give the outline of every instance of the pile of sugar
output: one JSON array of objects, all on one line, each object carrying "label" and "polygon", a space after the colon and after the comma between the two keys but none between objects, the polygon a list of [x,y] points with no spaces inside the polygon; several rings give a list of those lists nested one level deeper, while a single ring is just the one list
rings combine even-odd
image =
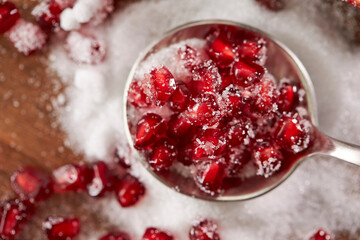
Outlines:
[{"label": "pile of sugar", "polygon": [[[328,23],[319,17],[313,0],[288,1],[288,9],[278,13],[273,13],[261,8],[252,0],[197,0],[158,0],[136,2],[115,13],[110,21],[94,32],[106,42],[108,51],[105,62],[96,66],[77,65],[67,58],[63,46],[55,46],[50,57],[51,65],[69,86],[66,93],[67,105],[59,110],[59,120],[67,133],[74,149],[85,153],[89,160],[106,159],[114,147],[126,144],[122,112],[122,101],[124,85],[131,67],[137,56],[148,44],[162,36],[169,29],[189,21],[195,20],[221,18],[245,23],[259,28],[275,36],[293,50],[303,62],[312,77],[317,94],[321,130],[333,136],[356,143],[360,142],[360,114],[358,107],[360,103],[359,64],[360,54],[359,49],[350,49],[340,36],[330,28]],[[187,239],[188,229],[196,218],[203,217],[215,219],[220,224],[220,232],[223,240],[288,239],[303,239],[311,232],[320,227],[324,227],[330,231],[346,230],[353,234],[360,226],[360,216],[357,211],[360,207],[360,169],[328,157],[308,158],[284,184],[273,191],[259,198],[245,202],[223,203],[207,202],[186,197],[166,188],[156,180],[133,158],[133,171],[147,186],[147,194],[143,201],[135,207],[122,209],[114,199],[99,201],[101,213],[116,225],[130,233],[135,239],[139,239],[147,226],[156,226],[170,231],[179,239]],[[97,235],[93,233],[90,239],[96,239]],[[76,71],[78,80],[74,80]]]}]

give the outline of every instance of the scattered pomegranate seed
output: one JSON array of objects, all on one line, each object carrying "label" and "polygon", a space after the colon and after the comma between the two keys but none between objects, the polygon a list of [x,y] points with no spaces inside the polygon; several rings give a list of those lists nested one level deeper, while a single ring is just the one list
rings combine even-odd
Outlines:
[{"label": "scattered pomegranate seed", "polygon": [[175,112],[180,112],[186,109],[190,100],[190,96],[191,94],[190,92],[184,84],[179,84],[176,89],[172,95],[169,100],[170,109]]},{"label": "scattered pomegranate seed", "polygon": [[281,152],[275,147],[270,144],[268,144],[264,143],[257,147],[254,156],[257,167],[257,175],[261,175],[267,178],[280,169],[281,163],[283,159]]},{"label": "scattered pomegranate seed", "polygon": [[20,18],[20,14],[17,8],[12,2],[6,1],[1,3],[0,4],[0,34],[4,33],[13,27],[15,24]]},{"label": "scattered pomegranate seed", "polygon": [[113,186],[109,170],[107,166],[104,162],[100,161],[99,161],[92,166],[92,179],[88,185],[87,184],[87,188],[88,194],[92,197],[100,197],[104,195],[107,191],[111,190]]},{"label": "scattered pomegranate seed", "polygon": [[11,177],[11,185],[14,191],[20,198],[36,202],[38,201],[47,199],[53,192],[52,184],[51,179],[48,175],[33,167],[27,166],[15,172]]},{"label": "scattered pomegranate seed", "polygon": [[174,77],[172,74],[166,67],[163,66],[158,68],[154,68],[150,73],[151,79],[154,83],[154,85],[156,93],[156,100],[155,104],[158,106],[161,106],[165,104],[165,103],[171,96],[175,91],[176,87],[176,85]]},{"label": "scattered pomegranate seed", "polygon": [[147,228],[142,238],[142,240],[172,240],[174,239],[173,236],[166,232],[160,230],[156,228],[150,227],[151,228]]},{"label": "scattered pomegranate seed", "polygon": [[151,99],[145,94],[144,90],[141,85],[139,81],[133,81],[130,86],[128,93],[128,101],[133,105],[140,108],[144,108],[150,106],[151,104]]},{"label": "scattered pomegranate seed", "polygon": [[204,161],[199,163],[196,167],[195,177],[195,181],[202,190],[212,195],[219,194],[221,191],[223,180],[225,176],[225,165],[223,162],[219,161]]},{"label": "scattered pomegranate seed", "polygon": [[14,239],[15,235],[16,237],[22,229],[22,226],[27,222],[34,212],[34,207],[30,202],[26,201],[22,201],[17,199],[2,203],[0,207],[0,239],[9,240]]},{"label": "scattered pomegranate seed", "polygon": [[284,0],[256,0],[259,4],[263,6],[272,11],[279,11],[284,9],[286,5],[285,4]]},{"label": "scattered pomegranate seed", "polygon": [[116,196],[118,201],[122,207],[129,207],[135,205],[145,193],[145,188],[141,182],[136,178],[130,175],[128,175],[121,180],[119,185],[116,190]]},{"label": "scattered pomegranate seed", "polygon": [[324,230],[323,229],[319,229],[314,235],[309,238],[309,240],[332,240],[331,235]]},{"label": "scattered pomegranate seed", "polygon": [[148,158],[148,162],[152,169],[157,170],[155,171],[165,170],[169,168],[177,158],[177,149],[173,142],[169,139],[162,139],[153,146],[153,150],[149,156]]},{"label": "scattered pomegranate seed", "polygon": [[130,236],[126,233],[121,231],[114,231],[116,232],[112,232],[98,239],[101,240],[131,240]]},{"label": "scattered pomegranate seed", "polygon": [[27,56],[37,51],[42,49],[46,45],[47,39],[47,35],[41,28],[34,24],[26,21],[20,18],[13,27],[9,30],[6,33],[7,38],[13,43],[15,48],[20,52]]},{"label": "scattered pomegranate seed", "polygon": [[136,132],[135,137],[135,147],[138,149],[142,149],[154,143],[162,132],[162,131],[166,131],[166,126],[164,122],[163,118],[156,114],[150,113],[148,113],[141,118],[137,124]]},{"label": "scattered pomegranate seed", "polygon": [[75,31],[69,33],[66,39],[65,47],[70,58],[79,63],[88,64],[98,64],[103,61],[105,57],[106,51],[105,43],[93,36]]},{"label": "scattered pomegranate seed", "polygon": [[283,82],[280,86],[279,95],[279,99],[278,103],[279,111],[290,112],[295,109],[297,99],[298,99],[297,91],[297,87],[287,82]]},{"label": "scattered pomegranate seed", "polygon": [[210,56],[214,61],[218,63],[219,66],[224,67],[228,66],[229,65],[235,60],[236,56],[235,52],[231,45],[225,42],[221,39],[217,37],[211,44],[208,50],[208,52]]},{"label": "scattered pomegranate seed", "polygon": [[179,49],[177,55],[178,53],[179,58],[182,62],[182,63],[185,67],[186,68],[191,69],[198,64],[199,64],[198,60],[199,56],[199,53],[193,48],[187,45],[184,46],[180,48]]},{"label": "scattered pomegranate seed", "polygon": [[247,63],[240,61],[239,61],[234,64],[233,68],[233,72],[235,79],[234,78],[235,82],[233,83],[239,86],[247,86],[260,80],[263,75],[265,71],[263,67],[257,64],[253,63]]},{"label": "scattered pomegranate seed", "polygon": [[91,171],[84,165],[67,164],[53,171],[54,189],[57,192],[78,191],[86,189],[87,185],[91,180]]},{"label": "scattered pomegranate seed", "polygon": [[211,60],[202,63],[194,67],[192,71],[192,81],[191,85],[192,91],[195,95],[207,92],[211,92],[215,93],[217,91],[221,88],[221,77],[219,73],[218,69],[215,65]]},{"label": "scattered pomegranate seed", "polygon": [[43,228],[45,231],[49,240],[69,240],[73,239],[77,236],[79,235],[80,229],[80,221],[76,218],[72,218],[54,217],[52,216],[47,218],[45,222],[43,222]]},{"label": "scattered pomegranate seed", "polygon": [[217,156],[221,154],[225,148],[227,142],[226,141],[225,135],[221,130],[215,129],[206,129],[206,130],[202,132],[198,135],[195,138],[193,142],[193,151],[192,158],[195,160],[200,160],[205,157],[206,158],[210,157],[211,158]]},{"label": "scattered pomegranate seed", "polygon": [[192,240],[220,240],[220,237],[218,233],[218,228],[216,224],[212,221],[205,219],[196,224],[197,225],[192,226],[189,232],[189,239]]}]

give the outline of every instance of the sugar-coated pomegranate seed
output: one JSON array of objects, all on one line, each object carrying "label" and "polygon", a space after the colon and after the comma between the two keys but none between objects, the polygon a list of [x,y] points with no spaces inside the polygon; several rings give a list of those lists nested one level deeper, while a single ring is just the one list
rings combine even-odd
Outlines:
[{"label": "sugar-coated pomegranate seed", "polygon": [[278,106],[277,107],[278,98],[279,94],[272,79],[265,77],[261,80],[261,81],[254,85],[253,93],[256,98],[253,104],[252,112],[261,113],[261,117],[262,116],[271,112],[275,112],[277,110]]},{"label": "sugar-coated pomegranate seed", "polygon": [[214,61],[218,63],[219,66],[224,67],[229,65],[235,60],[236,56],[235,51],[231,45],[223,40],[219,38],[216,38],[210,45],[208,52],[210,56]]},{"label": "sugar-coated pomegranate seed", "polygon": [[175,112],[180,112],[186,109],[190,100],[190,96],[191,94],[190,92],[184,84],[179,84],[176,89],[172,95],[169,100],[170,109]]},{"label": "sugar-coated pomegranate seed", "polygon": [[38,201],[47,199],[53,192],[52,184],[51,179],[48,175],[37,169],[33,167],[27,166],[15,172],[11,177],[11,184],[12,188],[17,195],[22,199],[33,201]]},{"label": "sugar-coated pomegranate seed", "polygon": [[323,229],[319,229],[314,235],[309,238],[309,240],[332,240],[332,239],[331,235],[324,230]]},{"label": "sugar-coated pomegranate seed", "polygon": [[129,103],[130,103],[136,107],[141,108],[143,108],[147,107],[151,105],[151,98],[146,95],[143,88],[142,87],[140,82],[138,81],[133,81],[130,86],[128,93],[128,99]]},{"label": "sugar-coated pomegranate seed", "polygon": [[217,156],[221,154],[225,148],[227,142],[226,141],[225,135],[221,130],[217,129],[207,129],[198,135],[197,135],[193,141],[193,149],[192,158],[195,160],[199,160],[202,158],[211,158]]},{"label": "sugar-coated pomegranate seed", "polygon": [[251,154],[249,151],[248,152],[244,146],[237,146],[235,147],[231,147],[227,150],[226,161],[226,176],[231,177],[240,177],[243,170],[245,165],[250,161],[251,161]]},{"label": "sugar-coated pomegranate seed", "polygon": [[263,75],[264,75],[265,71],[263,67],[255,63],[239,61],[235,63],[233,67],[234,83],[235,84],[239,86],[247,86],[260,80]]},{"label": "sugar-coated pomegranate seed", "polygon": [[110,174],[110,171],[105,163],[101,161],[99,161],[93,165],[91,169],[92,173],[92,178],[88,185],[87,186],[87,190],[88,194],[92,197],[100,197],[104,195],[106,191],[108,191],[112,189],[113,185]]},{"label": "sugar-coated pomegranate seed", "polygon": [[189,239],[192,240],[220,240],[220,237],[218,233],[218,228],[216,224],[212,221],[206,219],[199,222],[195,225],[190,228],[189,235]]},{"label": "sugar-coated pomegranate seed", "polygon": [[109,233],[104,236],[102,236],[102,237],[98,239],[100,240],[131,240],[130,236],[126,233],[121,231],[115,231],[110,233]]},{"label": "sugar-coated pomegranate seed", "polygon": [[183,137],[189,130],[191,126],[191,124],[187,118],[182,114],[175,114],[177,115],[172,115],[170,119],[167,124],[168,124],[168,133],[173,139],[177,139]]},{"label": "sugar-coated pomegranate seed", "polygon": [[223,116],[223,114],[220,110],[217,97],[215,94],[205,93],[195,98],[189,103],[189,107],[184,113],[190,122],[198,126],[202,126],[206,125],[211,126],[218,122]]},{"label": "sugar-coated pomegranate seed", "polygon": [[170,71],[164,66],[158,68],[154,68],[150,73],[151,79],[153,81],[156,93],[156,100],[155,104],[158,106],[161,106],[165,104],[165,103],[171,96],[175,91],[176,89],[176,85],[174,77]]},{"label": "sugar-coated pomegranate seed", "polygon": [[230,69],[219,69],[219,72],[221,76],[221,90],[223,90],[225,89],[234,82],[234,77],[230,71]]},{"label": "sugar-coated pomegranate seed", "polygon": [[242,91],[234,85],[230,85],[224,89],[222,93],[223,102],[224,106],[223,107],[226,111],[226,115],[229,116],[233,116],[238,115],[241,113],[241,109],[243,102]]},{"label": "sugar-coated pomegranate seed", "polygon": [[264,143],[257,147],[254,153],[255,162],[257,166],[257,175],[259,175],[263,176],[267,178],[280,169],[283,158],[281,152],[275,147],[273,145]]},{"label": "sugar-coated pomegranate seed", "polygon": [[240,58],[252,61],[256,61],[265,58],[265,44],[266,44],[265,40],[261,38],[262,39],[256,40],[247,40],[242,43],[237,50],[240,57]]},{"label": "sugar-coated pomegranate seed", "polygon": [[227,141],[231,147],[235,147],[241,145],[249,145],[251,140],[252,139],[253,139],[255,134],[253,128],[251,121],[245,118],[243,118],[231,124],[232,125],[228,130],[226,135],[227,137]]},{"label": "sugar-coated pomegranate seed", "polygon": [[138,149],[142,149],[154,143],[162,132],[162,131],[166,131],[166,126],[164,122],[163,118],[156,114],[150,113],[148,113],[141,118],[137,124],[136,132],[135,137],[135,142],[134,146]]},{"label": "sugar-coated pomegranate seed", "polygon": [[97,64],[103,61],[105,57],[106,52],[106,48],[105,44],[102,40],[98,39],[94,36],[87,34],[81,33],[77,31],[73,31],[69,33],[66,39],[65,47],[70,58],[79,63],[88,64]]},{"label": "sugar-coated pomegranate seed", "polygon": [[143,184],[136,178],[130,175],[128,175],[122,179],[119,184],[116,190],[116,196],[118,201],[122,207],[129,207],[135,205],[145,193],[145,188]]},{"label": "sugar-coated pomegranate seed", "polygon": [[148,162],[152,169],[157,170],[155,171],[165,170],[169,168],[177,158],[177,149],[173,142],[169,139],[162,139],[156,143],[153,147],[153,149],[148,158]]},{"label": "sugar-coated pomegranate seed", "polygon": [[298,97],[297,92],[297,86],[291,85],[290,83],[286,82],[282,82],[280,86],[279,93],[279,99],[278,103],[279,111],[290,112],[295,108],[297,101]]},{"label": "sugar-coated pomegranate seed", "polygon": [[47,39],[47,35],[41,28],[34,24],[26,21],[20,18],[16,23],[6,34],[7,38],[12,42],[17,50],[25,55],[29,55],[41,49],[46,45]]},{"label": "sugar-coated pomegranate seed", "polygon": [[32,204],[28,201],[22,201],[18,199],[7,201],[1,204],[0,209],[0,239],[8,240],[12,240],[16,236],[17,236],[22,229],[23,225],[27,222],[34,212],[34,208]]},{"label": "sugar-coated pomegranate seed", "polygon": [[183,146],[179,147],[178,154],[178,161],[184,165],[187,166],[191,166],[189,165],[193,164],[192,153],[193,155],[193,148],[192,144],[184,144]]},{"label": "sugar-coated pomegranate seed", "polygon": [[214,195],[220,193],[224,177],[225,177],[225,164],[221,161],[205,161],[201,162],[196,166],[195,177],[194,176],[195,181],[202,190],[212,195]]},{"label": "sugar-coated pomegranate seed", "polygon": [[279,11],[285,8],[286,5],[285,4],[284,0],[256,0],[257,2],[263,6],[264,6],[268,9],[274,11]]},{"label": "sugar-coated pomegranate seed", "polygon": [[4,33],[14,26],[16,22],[20,19],[20,14],[17,8],[12,2],[6,1],[1,3],[0,4],[0,34]]},{"label": "sugar-coated pomegranate seed", "polygon": [[221,89],[221,77],[219,73],[218,69],[213,62],[214,61],[209,60],[202,63],[194,67],[192,71],[192,76],[191,89],[194,94],[199,94],[207,92],[216,92]]},{"label": "sugar-coated pomegranate seed", "polygon": [[296,116],[290,117],[284,117],[280,120],[279,125],[275,133],[276,135],[277,141],[280,146],[287,151],[291,152],[296,153],[300,152],[304,150],[308,147],[310,140],[310,133],[309,133],[311,125],[307,120],[302,119],[298,116],[294,115]]},{"label": "sugar-coated pomegranate seed", "polygon": [[195,65],[199,64],[199,53],[193,48],[188,45],[186,45],[180,48],[179,49],[177,53],[181,62],[184,66],[185,68],[192,69]]},{"label": "sugar-coated pomegranate seed", "polygon": [[49,240],[69,240],[73,239],[80,234],[80,221],[76,218],[66,218],[54,216],[52,216],[47,218],[45,222],[43,222],[43,229],[44,229]]},{"label": "sugar-coated pomegranate seed", "polygon": [[87,185],[91,180],[91,171],[84,165],[67,164],[53,171],[54,190],[57,192],[78,191],[86,189]]},{"label": "sugar-coated pomegranate seed", "polygon": [[174,239],[173,236],[166,232],[156,228],[150,227],[151,228],[147,228],[142,238],[142,240],[172,240]]}]

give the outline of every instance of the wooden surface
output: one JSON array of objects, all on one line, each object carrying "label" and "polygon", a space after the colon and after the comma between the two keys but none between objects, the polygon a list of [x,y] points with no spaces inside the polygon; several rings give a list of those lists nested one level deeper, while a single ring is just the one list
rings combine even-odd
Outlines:
[{"label": "wooden surface", "polygon": [[[0,36],[0,183],[0,200],[5,200],[14,197],[10,187],[9,178],[12,173],[21,166],[32,165],[49,172],[53,169],[66,163],[80,161],[82,157],[76,155],[63,144],[65,136],[58,126],[51,102],[64,88],[57,76],[47,71],[46,62],[46,50],[41,53],[28,57],[18,54],[6,39]],[[95,213],[96,209],[91,207],[96,200],[90,198],[80,194],[70,194],[65,196],[54,196],[48,201],[40,205],[34,219],[25,227],[24,232],[16,239],[27,240],[39,240],[46,239],[41,228],[41,222],[50,214],[67,216],[72,215],[80,217],[83,225],[82,230],[82,236],[86,239],[87,229],[98,229],[102,232],[115,227]],[[20,0],[12,1],[19,7],[24,18],[34,21],[29,13],[38,1]],[[348,239],[346,232],[338,234],[337,239]]]}]

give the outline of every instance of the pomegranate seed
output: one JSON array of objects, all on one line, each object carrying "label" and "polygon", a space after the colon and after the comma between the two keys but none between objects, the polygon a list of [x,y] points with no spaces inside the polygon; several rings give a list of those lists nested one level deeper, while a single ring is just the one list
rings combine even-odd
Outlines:
[{"label": "pomegranate seed", "polygon": [[260,80],[261,79],[265,72],[264,68],[261,66],[257,64],[253,63],[247,63],[240,61],[239,61],[234,64],[233,69],[233,73],[235,82],[233,83],[239,86],[247,86]]},{"label": "pomegranate seed", "polygon": [[213,195],[220,193],[224,177],[225,177],[225,165],[220,161],[201,161],[196,167],[195,177],[195,181],[202,190],[207,193]]},{"label": "pomegranate seed", "polygon": [[70,58],[76,62],[86,64],[98,64],[104,60],[106,52],[106,48],[104,42],[92,36],[82,33],[75,31],[69,33],[66,39],[65,47]]},{"label": "pomegranate seed", "polygon": [[284,0],[256,0],[259,4],[263,6],[272,11],[279,11],[285,8],[285,4]]},{"label": "pomegranate seed", "polygon": [[260,40],[247,40],[245,41],[239,46],[238,51],[240,58],[252,61],[260,60],[265,58],[265,44],[266,44],[265,40],[261,38]]},{"label": "pomegranate seed", "polygon": [[319,229],[314,235],[309,238],[309,240],[332,240],[331,235],[324,230],[323,229]]},{"label": "pomegranate seed", "polygon": [[211,58],[221,67],[229,66],[235,59],[236,55],[234,50],[231,45],[219,38],[216,38],[211,44],[208,50],[208,52]]},{"label": "pomegranate seed", "polygon": [[278,106],[277,107],[278,98],[279,94],[275,86],[275,83],[270,79],[266,77],[264,77],[260,82],[254,85],[254,89],[252,91],[254,96],[256,96],[256,99],[253,104],[252,108],[252,112],[259,113],[261,117],[269,113],[274,112],[277,110]]},{"label": "pomegranate seed", "polygon": [[145,188],[141,182],[136,178],[130,175],[125,176],[120,182],[119,186],[117,187],[116,192],[117,199],[121,206],[123,207],[127,207],[135,205],[145,193]]},{"label": "pomegranate seed", "polygon": [[187,45],[186,45],[183,47],[179,48],[179,49],[177,53],[179,57],[180,60],[185,67],[186,68],[191,69],[196,65],[198,64],[199,53],[193,48]]},{"label": "pomegranate seed", "polygon": [[281,162],[283,159],[281,152],[275,147],[270,144],[264,143],[256,148],[254,155],[255,160],[257,167],[257,175],[261,175],[267,178],[280,169],[281,165]]},{"label": "pomegranate seed", "polygon": [[296,115],[292,117],[284,117],[279,121],[279,125],[275,133],[277,140],[278,144],[285,150],[289,152],[297,153],[303,151],[308,147],[310,140],[310,136],[309,132],[312,125],[306,120],[302,119]]},{"label": "pomegranate seed", "polygon": [[87,190],[89,195],[92,197],[100,197],[104,195],[106,191],[108,191],[112,189],[112,183],[110,174],[109,170],[107,166],[104,162],[100,161],[99,161],[92,166],[92,178],[90,182],[87,186]]},{"label": "pomegranate seed", "polygon": [[193,148],[192,144],[186,144],[179,149],[179,154],[178,161],[182,163],[182,164],[186,166],[190,166],[193,162],[192,157],[193,152]]},{"label": "pomegranate seed", "polygon": [[98,239],[101,240],[131,240],[130,236],[126,233],[121,231],[114,231],[116,232],[112,232]]},{"label": "pomegranate seed", "polygon": [[165,103],[171,96],[175,91],[176,89],[176,85],[174,77],[172,74],[166,67],[163,66],[158,68],[154,68],[150,73],[151,79],[154,83],[156,94],[156,100],[155,104],[158,106],[161,106],[165,104]]},{"label": "pomegranate seed", "polygon": [[33,201],[38,201],[47,199],[53,192],[51,179],[48,175],[33,167],[28,166],[21,169],[14,173],[11,177],[11,185],[15,193],[22,199]]},{"label": "pomegranate seed", "polygon": [[142,240],[172,240],[174,239],[173,236],[166,232],[160,230],[156,228],[150,227],[151,228],[147,228],[142,238]]},{"label": "pomegranate seed", "polygon": [[140,82],[138,81],[133,81],[130,86],[129,90],[128,91],[128,99],[129,103],[130,103],[136,107],[140,108],[144,108],[150,106],[151,104],[151,99],[145,94],[144,90],[141,86]]},{"label": "pomegranate seed", "polygon": [[222,93],[222,95],[224,106],[222,107],[226,110],[226,114],[229,116],[232,116],[239,115],[239,112],[241,112],[241,108],[243,101],[242,94],[241,96],[242,91],[240,89],[233,85],[229,85],[227,88],[226,87]]},{"label": "pomegranate seed", "polygon": [[245,165],[250,161],[251,161],[251,153],[245,150],[244,146],[238,146],[236,147],[230,147],[227,152],[226,159],[226,176],[231,177],[239,177],[243,170]]},{"label": "pomegranate seed", "polygon": [[12,2],[6,1],[1,3],[0,4],[0,34],[4,33],[13,27],[15,24],[20,18],[20,14],[17,8]]},{"label": "pomegranate seed", "polygon": [[137,124],[136,132],[135,137],[135,145],[134,143],[135,148],[139,149],[143,149],[154,143],[163,132],[166,131],[166,126],[164,122],[163,118],[156,114],[150,113],[148,113],[141,118]]},{"label": "pomegranate seed", "polygon": [[51,216],[53,217],[48,217],[44,223],[43,224],[43,228],[45,231],[49,240],[69,240],[73,239],[77,236],[79,235],[80,229],[80,221],[76,218],[71,218],[55,217]]},{"label": "pomegranate seed", "polygon": [[219,73],[218,69],[215,65],[211,60],[202,63],[196,66],[192,71],[192,80],[191,85],[192,91],[195,95],[207,92],[212,92],[214,93],[221,89],[221,77]]},{"label": "pomegranate seed", "polygon": [[153,146],[153,150],[149,157],[148,158],[148,162],[152,169],[157,170],[155,171],[165,170],[169,168],[177,158],[177,151],[176,147],[172,142],[170,139],[162,139]]},{"label": "pomegranate seed", "polygon": [[0,207],[0,239],[8,240],[12,239],[19,234],[22,229],[22,227],[29,219],[33,215],[34,211],[34,207],[30,202],[26,201],[22,201],[17,199],[2,203]]},{"label": "pomegranate seed", "polygon": [[185,136],[186,132],[187,133],[191,126],[191,124],[186,117],[182,114],[178,114],[176,115],[172,115],[169,121],[168,122],[168,134],[174,139],[176,139]]},{"label": "pomegranate seed", "polygon": [[221,90],[224,90],[225,89],[234,82],[234,78],[231,72],[229,70],[231,69],[220,69],[219,72],[221,76]]},{"label": "pomegranate seed", "polygon": [[253,127],[252,122],[246,119],[241,119],[235,123],[228,129],[227,134],[227,141],[231,147],[233,147],[241,145],[249,145],[252,138],[254,138],[255,134],[253,130]]},{"label": "pomegranate seed", "polygon": [[205,219],[196,224],[197,225],[192,226],[189,232],[189,239],[192,240],[220,240],[220,237],[218,233],[217,225],[212,221]]},{"label": "pomegranate seed", "polygon": [[15,48],[20,52],[27,56],[37,51],[42,49],[46,44],[48,38],[45,32],[42,31],[41,28],[34,24],[26,21],[20,18],[16,23],[6,34],[7,38],[13,43]]},{"label": "pomegranate seed", "polygon": [[190,92],[184,84],[179,84],[176,89],[172,95],[169,100],[170,108],[172,111],[176,112],[180,112],[186,109],[190,100],[190,96],[191,94]]},{"label": "pomegranate seed", "polygon": [[221,154],[225,148],[226,144],[226,140],[225,135],[221,130],[215,129],[206,129],[206,130],[202,132],[197,136],[195,138],[193,142],[193,147],[194,147],[192,156],[194,160],[198,160],[204,157],[212,157],[217,156]]},{"label": "pomegranate seed", "polygon": [[187,110],[184,113],[185,115],[191,123],[197,126],[202,126],[206,125],[211,126],[220,121],[224,114],[221,112],[218,104],[216,95],[208,93],[204,93],[206,94],[202,94],[196,98],[192,99]]},{"label": "pomegranate seed", "polygon": [[287,82],[284,82],[280,85],[278,107],[281,112],[289,112],[293,111],[296,105],[296,102],[298,98],[297,91],[297,87],[292,85],[291,84]]},{"label": "pomegranate seed", "polygon": [[85,190],[87,186],[87,185],[91,180],[91,172],[86,166],[82,165],[69,164],[61,167],[53,171],[54,189],[57,192],[61,192],[76,191]]}]

